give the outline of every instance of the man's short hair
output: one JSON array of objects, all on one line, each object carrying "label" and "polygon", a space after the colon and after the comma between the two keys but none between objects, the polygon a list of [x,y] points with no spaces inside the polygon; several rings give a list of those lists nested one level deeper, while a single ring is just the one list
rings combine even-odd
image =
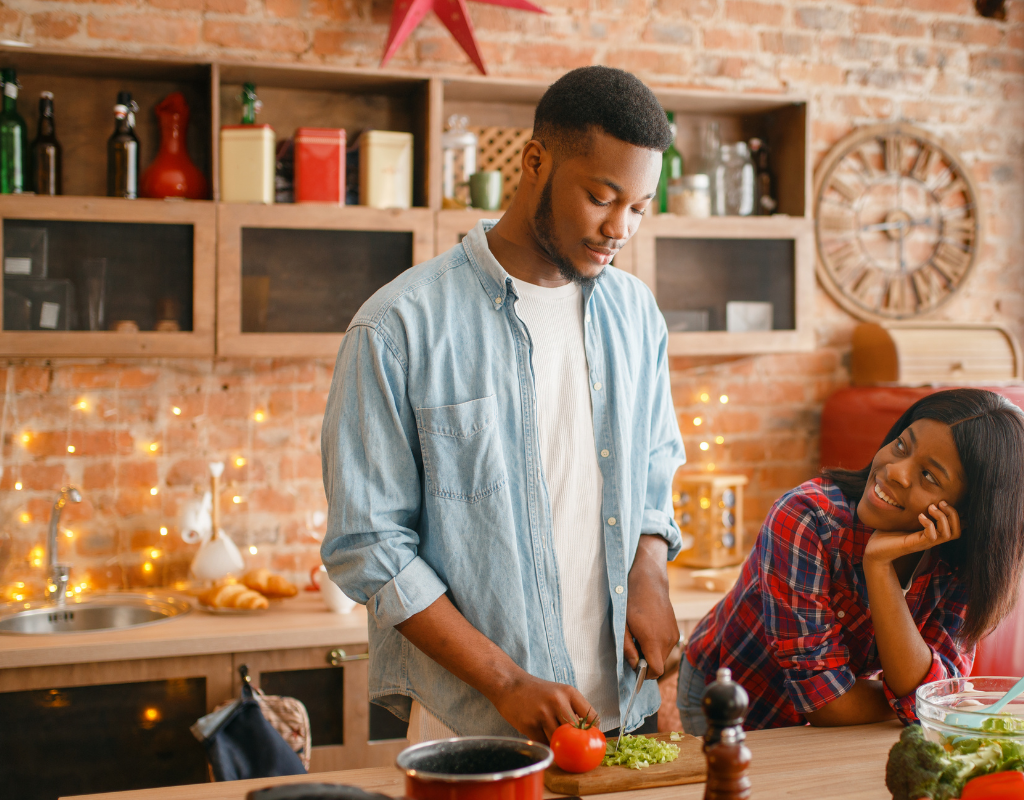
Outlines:
[{"label": "man's short hair", "polygon": [[673,139],[665,112],[651,90],[635,76],[622,70],[603,66],[577,68],[567,73],[550,86],[541,99],[535,113],[533,136],[558,155],[577,154],[585,150],[594,129],[599,129],[628,144],[663,152],[669,147]]}]

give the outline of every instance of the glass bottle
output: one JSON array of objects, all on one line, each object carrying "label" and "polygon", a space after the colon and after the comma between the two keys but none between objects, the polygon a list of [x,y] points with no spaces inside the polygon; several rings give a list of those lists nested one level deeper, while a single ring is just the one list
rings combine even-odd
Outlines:
[{"label": "glass bottle", "polygon": [[469,176],[476,173],[476,161],[478,145],[478,136],[466,128],[469,121],[467,117],[454,114],[448,118],[448,129],[442,136],[443,161],[442,166],[442,193],[444,208],[466,208],[470,203],[468,183]]},{"label": "glass bottle", "polygon": [[31,146],[33,184],[36,193],[42,195],[62,195],[62,153],[60,144],[57,139],[55,133],[53,93],[45,91],[40,94],[39,107],[39,118],[37,135]]},{"label": "glass bottle", "polygon": [[720,154],[721,142],[719,122],[710,121],[705,124],[703,129],[700,152],[700,160],[695,174],[703,174],[708,176],[711,214],[718,215],[715,194],[715,186],[714,175]]},{"label": "glass bottle", "polygon": [[257,97],[254,83],[248,82],[244,84],[241,97],[243,109],[241,124],[246,125],[256,125],[256,116],[262,109],[262,103]]},{"label": "glass bottle", "polygon": [[139,169],[139,144],[135,131],[135,113],[138,109],[129,92],[119,92],[114,108],[115,120],[115,129],[108,141],[108,166],[107,170],[108,196],[135,199],[138,195]]},{"label": "glass bottle", "polygon": [[752,138],[749,144],[756,171],[756,214],[761,215],[770,215],[776,212],[778,204],[776,194],[775,179],[770,167],[770,162],[767,144],[762,139]]},{"label": "glass bottle", "polygon": [[27,125],[17,110],[18,85],[16,75],[16,70],[12,68],[5,68],[1,71],[3,92],[3,106],[0,115],[0,193],[4,194],[21,193],[29,188],[28,181],[29,174]]},{"label": "glass bottle", "polygon": [[755,168],[748,148],[745,142],[738,142],[732,145],[721,145],[719,161],[715,167],[712,181],[714,210],[715,215],[724,216],[748,216],[755,212]]},{"label": "glass bottle", "polygon": [[663,154],[662,171],[658,186],[659,212],[664,213],[669,212],[669,191],[679,191],[679,186],[684,170],[683,158],[675,145],[675,140],[677,132],[677,127],[674,121],[674,112],[670,111],[666,113],[672,135],[672,142]]}]

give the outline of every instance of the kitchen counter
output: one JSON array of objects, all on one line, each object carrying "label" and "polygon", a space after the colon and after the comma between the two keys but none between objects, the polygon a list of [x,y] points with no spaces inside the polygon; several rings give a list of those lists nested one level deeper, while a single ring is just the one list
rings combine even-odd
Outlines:
[{"label": "kitchen counter", "polygon": [[[300,592],[299,596],[272,604],[266,612],[250,615],[213,615],[196,608],[179,618],[151,625],[116,631],[45,635],[0,635],[0,669],[220,654],[260,650],[367,645],[367,623],[365,607],[358,606],[348,614],[328,613],[319,593]],[[684,636],[721,598],[722,594],[691,588],[688,570],[672,568],[670,572],[670,596]]]},{"label": "kitchen counter", "polygon": [[[871,725],[840,728],[813,728],[809,726],[753,732],[746,739],[752,753],[752,797],[769,798],[814,798],[827,797],[831,800],[886,800],[890,795],[884,784],[884,773],[888,751],[898,738],[903,725],[895,721]],[[403,791],[403,777],[396,768],[387,767],[315,774],[304,776],[172,787],[97,795],[77,796],[77,800],[243,800],[248,791],[274,785],[304,781],[348,784],[397,798]],[[704,783],[593,796],[629,800],[700,800],[704,794]],[[547,792],[546,797],[563,797]]]}]

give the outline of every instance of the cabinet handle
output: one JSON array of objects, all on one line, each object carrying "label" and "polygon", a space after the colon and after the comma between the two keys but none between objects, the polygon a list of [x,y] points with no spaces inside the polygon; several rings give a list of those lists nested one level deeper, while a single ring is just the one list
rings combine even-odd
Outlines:
[{"label": "cabinet handle", "polygon": [[339,666],[344,662],[348,662],[368,659],[368,653],[349,655],[342,649],[334,649],[329,652],[326,657],[326,662],[332,666]]}]

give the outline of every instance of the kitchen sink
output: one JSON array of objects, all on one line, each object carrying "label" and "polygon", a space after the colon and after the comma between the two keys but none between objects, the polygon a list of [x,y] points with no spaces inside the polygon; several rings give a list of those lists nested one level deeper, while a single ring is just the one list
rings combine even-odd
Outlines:
[{"label": "kitchen sink", "polygon": [[41,634],[76,633],[124,629],[159,623],[188,613],[190,605],[185,601],[162,594],[147,593],[143,594],[118,594],[72,599],[61,607],[52,603],[26,604],[15,604],[0,608],[0,634]]}]

